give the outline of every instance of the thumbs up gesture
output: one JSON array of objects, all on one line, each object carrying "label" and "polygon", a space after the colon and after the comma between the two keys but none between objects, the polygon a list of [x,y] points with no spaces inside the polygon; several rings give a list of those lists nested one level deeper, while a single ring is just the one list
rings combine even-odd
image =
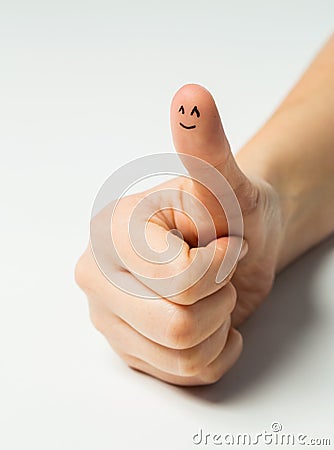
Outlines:
[{"label": "thumbs up gesture", "polygon": [[271,288],[276,270],[283,225],[277,192],[265,180],[242,173],[232,153],[216,105],[210,93],[200,85],[185,85],[175,95],[171,104],[171,127],[175,148],[189,176],[181,176],[139,194],[133,194],[110,203],[93,218],[91,224],[91,243],[78,262],[76,269],[76,280],[88,297],[91,318],[94,325],[107,339],[112,347],[129,366],[170,383],[181,385],[197,385],[215,383],[236,361],[242,351],[242,337],[237,328],[259,305]]},{"label": "thumbs up gesture", "polygon": [[[201,86],[195,85],[186,85],[179,90],[174,97],[171,106],[171,126],[174,144],[182,159],[182,155],[190,155],[201,159],[217,169],[227,181],[233,190],[240,206],[244,224],[244,233],[245,245],[248,249],[248,254],[236,268],[232,281],[237,291],[237,302],[232,314],[233,324],[237,326],[243,322],[254,310],[270,291],[273,281],[277,264],[278,253],[280,249],[283,224],[282,213],[278,195],[271,186],[262,178],[251,178],[241,171],[232,153],[214,100],[209,92]],[[215,224],[217,237],[227,236],[228,226],[224,212],[216,198],[201,184],[193,181],[191,188],[195,196],[205,204]],[[198,177],[196,160],[186,157],[187,170],[194,180]],[[223,206],[227,199],[222,197]],[[196,128],[184,128],[184,125]],[[211,170],[208,179],[213,174]]]}]

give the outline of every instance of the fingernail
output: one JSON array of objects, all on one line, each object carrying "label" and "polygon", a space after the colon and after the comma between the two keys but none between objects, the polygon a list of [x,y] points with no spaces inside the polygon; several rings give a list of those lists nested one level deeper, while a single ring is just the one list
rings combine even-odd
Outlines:
[{"label": "fingernail", "polygon": [[238,258],[238,262],[244,258],[248,252],[248,245],[247,241],[243,240],[243,242],[241,250]]}]

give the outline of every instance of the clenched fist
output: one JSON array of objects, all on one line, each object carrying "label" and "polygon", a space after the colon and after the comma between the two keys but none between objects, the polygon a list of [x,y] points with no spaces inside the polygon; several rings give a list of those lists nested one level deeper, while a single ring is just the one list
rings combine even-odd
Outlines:
[{"label": "clenched fist", "polygon": [[[112,347],[129,366],[171,383],[182,385],[197,385],[215,383],[236,361],[242,351],[242,337],[236,328],[262,301],[272,286],[283,236],[283,219],[278,194],[272,186],[259,177],[246,176],[238,166],[230,149],[214,100],[207,90],[197,85],[186,85],[175,94],[171,106],[171,126],[175,147],[189,175],[178,177],[140,194],[134,194],[110,203],[93,218],[91,224],[91,242],[76,266],[76,281],[87,295],[92,322],[107,339]],[[237,207],[230,207],[237,201]]]}]

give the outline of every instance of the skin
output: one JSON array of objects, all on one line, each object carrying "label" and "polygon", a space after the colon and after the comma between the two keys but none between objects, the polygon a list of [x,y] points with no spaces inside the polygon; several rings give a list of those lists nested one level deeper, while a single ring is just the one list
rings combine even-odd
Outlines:
[{"label": "skin", "polygon": [[[112,221],[113,239],[127,261],[123,266],[113,255],[106,255],[111,271],[123,278],[128,285],[140,289],[149,296],[153,291],[158,295],[158,299],[141,298],[122,291],[108,281],[97,266],[89,245],[77,263],[75,274],[77,282],[87,295],[91,319],[96,328],[106,337],[112,347],[129,366],[170,383],[187,386],[215,383],[236,362],[242,350],[242,337],[237,328],[258,306],[267,296],[279,271],[316,244],[334,232],[334,39],[333,35],[298,83],[269,120],[234,158],[232,154],[213,98],[207,90],[197,85],[186,85],[175,94],[171,106],[171,126],[175,149],[182,155],[192,155],[208,162],[223,174],[233,189],[240,204],[244,222],[244,245],[237,261],[228,277],[219,283],[215,283],[214,276],[225,254],[228,241],[226,218],[218,202],[204,186],[189,179],[180,177],[143,193],[123,198],[119,203]],[[131,247],[127,234],[127,224],[137,202],[155,191],[154,204],[147,205],[156,210],[170,205],[148,220],[147,237],[152,247],[159,251],[163,250],[172,229],[180,230],[184,239],[174,235],[170,241],[172,246],[181,244],[179,256],[169,263],[161,266],[141,260]],[[145,283],[136,275],[138,271],[156,282],[162,274],[177,275],[194,260],[198,244],[202,263],[207,264],[209,254],[214,255],[209,269],[190,289],[179,280],[179,294],[168,298],[159,283]],[[210,231],[199,210],[186,199],[189,192],[206,205],[213,219],[215,232]],[[110,204],[93,219],[97,235],[103,236],[104,219],[110,212]],[[199,223],[204,235],[203,242],[199,242],[194,223]],[[186,162],[190,176],[196,176],[196,167]],[[194,276],[202,268],[197,264],[191,269]],[[201,116],[189,114],[196,105]],[[180,126],[180,122],[187,126],[197,126],[188,129]],[[181,104],[184,108],[184,114],[179,111]],[[181,211],[189,213],[193,220]]]}]

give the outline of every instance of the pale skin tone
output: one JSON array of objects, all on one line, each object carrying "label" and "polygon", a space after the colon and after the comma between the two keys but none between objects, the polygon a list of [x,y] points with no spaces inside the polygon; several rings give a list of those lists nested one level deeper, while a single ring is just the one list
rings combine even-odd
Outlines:
[{"label": "pale skin tone", "polygon": [[[206,229],[199,212],[185,201],[185,193],[190,192],[206,205],[214,221],[216,236],[207,235],[206,242],[200,243],[201,257],[204,265],[210,248],[215,244],[214,257],[209,269],[195,285],[170,298],[166,298],[156,282],[153,289],[160,297],[156,300],[141,298],[122,291],[109,282],[99,269],[89,245],[76,266],[76,281],[87,295],[92,322],[107,339],[111,346],[129,366],[170,383],[187,386],[215,383],[236,362],[242,350],[242,337],[237,328],[260,304],[271,290],[276,274],[299,256],[334,232],[334,37],[332,36],[301,79],[273,115],[251,140],[233,157],[214,100],[207,90],[197,85],[186,85],[175,94],[171,106],[171,126],[175,148],[180,153],[199,157],[217,168],[226,178],[237,196],[242,212],[244,224],[244,246],[235,265],[226,279],[217,284],[214,280],[214,276],[224,256],[228,239],[226,219],[215,198],[191,179],[180,177],[150,190],[157,192],[155,207],[170,207],[151,219],[147,229],[148,237],[153,247],[159,249],[169,230],[177,228],[183,235],[182,248],[179,257],[163,267],[171,275],[177,274],[193,260],[197,242],[196,232],[192,222],[179,209],[186,211]],[[132,250],[127,240],[126,225],[136,202],[147,193],[142,193],[123,198],[119,204],[112,226],[115,241],[120,243],[129,264],[149,277],[159,278],[161,267],[141,260]],[[140,288],[150,293],[152,289],[110,257],[111,270],[126,278],[129,286],[140,283]],[[102,227],[104,210],[95,219],[97,228]],[[174,188],[173,193],[163,193],[167,186]],[[194,167],[187,167],[191,176]],[[200,115],[193,110],[196,105]]]}]

